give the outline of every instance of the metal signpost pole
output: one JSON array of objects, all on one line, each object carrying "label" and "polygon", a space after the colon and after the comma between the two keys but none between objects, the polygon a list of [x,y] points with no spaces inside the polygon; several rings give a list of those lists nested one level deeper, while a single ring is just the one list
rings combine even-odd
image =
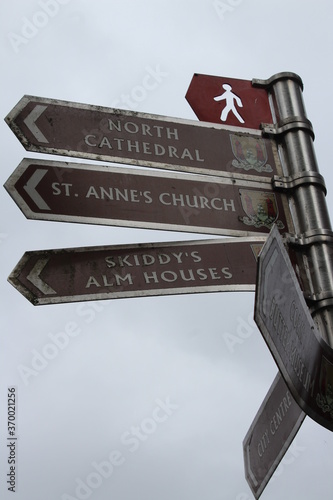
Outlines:
[{"label": "metal signpost pole", "polygon": [[288,243],[292,245],[304,263],[301,267],[301,278],[303,290],[312,315],[324,340],[333,347],[333,235],[325,198],[326,190],[323,178],[319,172],[313,145],[314,136],[311,124],[307,118],[302,96],[303,85],[299,76],[293,73],[279,73],[266,80],[253,80],[252,85],[268,89],[275,113],[274,127],[263,124],[263,131],[277,139],[285,170],[285,177],[274,176],[273,183],[275,189],[281,189],[289,194],[290,207],[296,231],[296,235],[287,236]]},{"label": "metal signpost pole", "polygon": [[[280,73],[267,80],[252,80],[253,86],[267,90],[271,105],[273,125],[262,123],[263,133],[275,137],[282,163],[284,174],[283,178],[275,175],[272,180],[273,188],[287,193],[295,234],[283,234],[289,246],[289,256],[275,227],[260,254],[255,303],[255,320],[281,372],[274,383],[264,401],[243,442],[245,470],[247,480],[255,498],[259,497],[298,430],[305,416],[301,408],[316,421],[332,431],[331,407],[327,400],[325,390],[330,385],[328,367],[333,366],[332,348],[333,344],[333,265],[332,261],[333,235],[325,200],[326,190],[324,180],[319,172],[313,146],[314,135],[311,124],[307,118],[302,98],[303,85],[299,76],[292,73]],[[283,417],[278,440],[274,441],[269,434],[271,415],[281,397],[277,389],[280,385],[288,401],[293,401],[288,395],[290,391],[299,407],[295,414],[289,412]],[[304,367],[308,370],[307,379],[312,384],[304,383]],[[297,355],[299,366],[295,363]],[[264,441],[265,449],[260,447]]]}]

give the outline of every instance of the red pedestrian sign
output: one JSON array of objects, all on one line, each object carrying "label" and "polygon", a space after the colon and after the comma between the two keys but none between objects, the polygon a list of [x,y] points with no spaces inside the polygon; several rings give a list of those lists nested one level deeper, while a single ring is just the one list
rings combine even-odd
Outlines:
[{"label": "red pedestrian sign", "polygon": [[253,131],[246,133],[239,128],[228,128],[223,125],[215,125],[155,115],[141,113],[30,96],[24,96],[5,119],[8,124],[26,149],[32,151],[140,166],[220,176],[232,175],[239,178],[250,176],[271,179],[273,175],[282,175],[282,170],[274,141],[261,137],[261,131]]},{"label": "red pedestrian sign", "polygon": [[253,87],[252,81],[225,77],[198,74],[194,74],[188,90],[186,94],[186,98],[199,120],[209,122],[231,126],[244,127],[252,129],[259,129],[262,123],[273,123],[268,94],[265,89]]},{"label": "red pedestrian sign", "polygon": [[268,234],[273,223],[277,224],[281,231],[290,230],[289,211],[285,195],[273,191],[270,183],[247,181],[209,176],[172,173],[109,167],[29,159],[24,159],[7,181],[4,186],[27,218],[34,219],[85,223],[212,234],[242,236],[261,234]]},{"label": "red pedestrian sign", "polygon": [[230,291],[254,291],[256,278],[257,256],[265,241],[265,236],[256,238],[216,240],[204,240],[180,242],[64,249],[26,252],[9,277],[8,281],[35,305],[80,301],[177,294]]}]

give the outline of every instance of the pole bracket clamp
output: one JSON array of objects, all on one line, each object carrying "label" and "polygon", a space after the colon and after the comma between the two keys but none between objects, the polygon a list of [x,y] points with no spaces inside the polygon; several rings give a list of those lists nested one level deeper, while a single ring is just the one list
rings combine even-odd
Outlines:
[{"label": "pole bracket clamp", "polygon": [[261,123],[260,127],[261,127],[263,135],[272,136],[280,136],[290,131],[299,130],[305,130],[310,133],[313,140],[315,139],[315,135],[313,130],[312,123],[307,118],[298,116],[292,116],[280,121],[277,125],[273,124]]},{"label": "pole bracket clamp", "polygon": [[330,292],[325,293],[327,294],[314,294],[310,297],[305,297],[305,301],[306,299],[310,312],[311,316],[312,315],[317,312],[321,309],[325,309],[332,308],[333,306],[333,300],[332,291]]},{"label": "pole bracket clamp", "polygon": [[252,85],[253,87],[262,88],[268,89],[269,88],[274,84],[282,80],[293,80],[297,82],[300,86],[303,92],[303,83],[301,77],[295,73],[291,72],[281,72],[272,76],[268,79],[258,79],[256,78],[252,79]]},{"label": "pole bracket clamp", "polygon": [[285,233],[283,236],[287,244],[294,246],[309,246],[315,244],[331,244],[333,247],[333,231],[324,229],[319,230],[321,231],[316,230],[306,232],[301,235],[297,235],[288,233]]},{"label": "pole bracket clamp", "polygon": [[325,181],[322,175],[315,171],[305,171],[289,176],[283,176],[273,175],[272,181],[273,189],[279,191],[288,191],[293,190],[301,186],[310,184],[319,186],[323,191],[326,196],[327,191]]}]

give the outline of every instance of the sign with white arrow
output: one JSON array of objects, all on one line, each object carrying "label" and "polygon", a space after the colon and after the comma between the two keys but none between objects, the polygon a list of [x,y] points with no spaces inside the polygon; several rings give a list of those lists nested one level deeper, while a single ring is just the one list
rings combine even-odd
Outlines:
[{"label": "sign with white arrow", "polygon": [[271,179],[273,175],[283,175],[275,142],[263,137],[259,130],[245,130],[239,128],[141,113],[30,96],[24,96],[7,116],[6,121],[26,149],[32,151],[141,166],[182,171],[219,176],[231,175],[238,178],[252,176]]},{"label": "sign with white arrow", "polygon": [[281,231],[286,231],[290,226],[287,201],[283,194],[274,193],[269,182],[257,182],[198,175],[155,172],[122,168],[108,168],[100,166],[29,159],[24,159],[5,184],[5,187],[27,218],[34,219],[135,227],[225,235],[244,236],[268,233],[273,223],[277,224]]},{"label": "sign with white arrow", "polygon": [[35,305],[81,301],[162,295],[228,291],[254,291],[256,275],[257,256],[265,241],[266,237],[226,239],[131,245],[64,249],[26,252],[9,277],[8,281]]}]

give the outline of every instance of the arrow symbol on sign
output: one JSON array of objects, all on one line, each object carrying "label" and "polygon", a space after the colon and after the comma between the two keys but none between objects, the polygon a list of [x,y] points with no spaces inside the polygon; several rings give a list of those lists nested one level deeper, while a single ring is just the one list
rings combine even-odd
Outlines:
[{"label": "arrow symbol on sign", "polygon": [[49,142],[47,139],[35,123],[48,106],[42,105],[36,105],[35,107],[24,120],[24,123],[39,142],[47,143]]},{"label": "arrow symbol on sign", "polygon": [[45,295],[56,294],[56,290],[55,292],[46,282],[41,279],[40,275],[47,264],[49,260],[49,258],[44,258],[38,260],[30,272],[27,276],[27,279],[37,288]]},{"label": "arrow symbol on sign", "polygon": [[39,183],[48,171],[47,170],[37,169],[28,181],[24,188],[24,189],[34,202],[40,210],[52,210],[45,201],[36,190],[36,188]]}]

